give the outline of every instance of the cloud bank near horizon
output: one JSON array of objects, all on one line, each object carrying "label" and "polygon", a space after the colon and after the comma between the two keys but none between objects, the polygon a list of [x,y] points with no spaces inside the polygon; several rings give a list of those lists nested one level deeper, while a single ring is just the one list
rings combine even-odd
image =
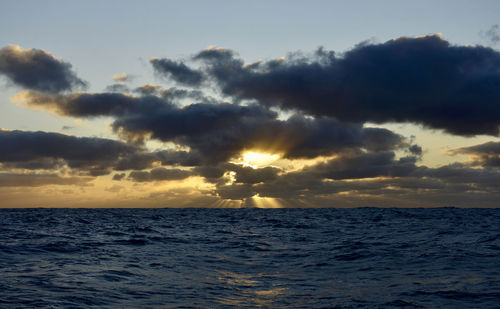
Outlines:
[{"label": "cloud bank near horizon", "polygon": [[[368,127],[367,123],[413,123],[459,136],[489,135],[498,138],[500,123],[500,53],[492,48],[480,46],[456,46],[436,35],[414,38],[403,37],[382,43],[362,42],[342,55],[319,48],[313,54],[291,53],[284,58],[246,64],[234,50],[215,48],[203,50],[186,59],[152,58],[150,62],[156,75],[173,88],[149,84],[131,88],[124,85],[109,87],[105,93],[70,92],[86,85],[71,69],[71,65],[42,50],[8,46],[0,50],[0,73],[13,83],[26,89],[13,98],[27,107],[48,111],[63,117],[83,119],[111,119],[111,128],[117,140],[94,137],[79,137],[52,132],[9,130],[0,130],[0,186],[39,186],[63,183],[63,178],[73,185],[86,185],[90,180],[109,175],[117,183],[151,184],[196,179],[203,182],[203,190],[198,191],[199,197],[248,202],[251,198],[268,198],[301,201],[300,205],[325,206],[329,201],[346,205],[357,203],[380,205],[397,202],[403,205],[462,205],[476,199],[484,205],[493,205],[499,200],[500,166],[500,147],[496,141],[450,150],[449,155],[470,155],[470,160],[433,168],[420,164],[426,145],[416,144],[412,138],[385,128]],[[250,151],[277,156],[271,163],[253,165],[245,161],[244,154]],[[161,143],[165,148],[152,150],[145,146],[152,140]],[[123,83],[129,76],[121,73],[114,80]]]}]

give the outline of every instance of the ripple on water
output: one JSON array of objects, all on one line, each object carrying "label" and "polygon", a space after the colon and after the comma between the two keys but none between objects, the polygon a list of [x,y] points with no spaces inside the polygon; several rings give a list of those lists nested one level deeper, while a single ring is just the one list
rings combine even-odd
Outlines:
[{"label": "ripple on water", "polygon": [[357,209],[239,209],[44,209],[0,210],[0,291],[0,307],[88,307],[205,308],[222,307],[263,308],[368,307],[389,308],[404,307],[415,308],[464,307],[500,308],[500,209],[385,209],[361,208]]}]

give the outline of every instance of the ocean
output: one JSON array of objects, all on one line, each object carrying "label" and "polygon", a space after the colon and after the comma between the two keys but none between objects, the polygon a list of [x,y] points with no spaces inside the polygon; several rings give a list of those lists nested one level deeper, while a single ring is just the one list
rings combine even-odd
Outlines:
[{"label": "ocean", "polygon": [[455,208],[403,209],[356,208],[351,209],[0,209],[0,308],[309,308],[500,308],[500,209],[459,209]]}]

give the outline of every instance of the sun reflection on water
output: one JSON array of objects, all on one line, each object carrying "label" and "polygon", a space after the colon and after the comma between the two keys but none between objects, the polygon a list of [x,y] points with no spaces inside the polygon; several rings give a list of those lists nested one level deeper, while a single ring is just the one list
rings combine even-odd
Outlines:
[{"label": "sun reflection on water", "polygon": [[240,307],[268,307],[279,308],[281,307],[276,305],[282,297],[286,297],[289,293],[288,288],[266,284],[262,279],[270,277],[270,274],[259,273],[257,274],[246,274],[227,271],[216,271],[216,279],[232,289],[236,290],[238,292],[226,297],[218,297],[216,299],[219,304]]}]

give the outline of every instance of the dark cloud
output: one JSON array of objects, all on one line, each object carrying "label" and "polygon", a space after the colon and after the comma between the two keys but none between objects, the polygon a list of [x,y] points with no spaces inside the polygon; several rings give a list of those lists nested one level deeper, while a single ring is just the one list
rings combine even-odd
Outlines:
[{"label": "dark cloud", "polygon": [[194,150],[189,151],[179,150],[164,150],[162,151],[158,151],[154,153],[163,165],[169,165],[192,166],[197,166],[201,164],[202,160],[202,155]]},{"label": "dark cloud", "polygon": [[71,64],[58,59],[51,54],[43,50],[37,49],[23,49],[15,45],[10,45],[0,49],[0,73],[6,76],[15,84],[25,88],[35,90],[47,92],[58,92],[86,86],[85,82],[77,77],[75,73],[71,70]]},{"label": "dark cloud", "polygon": [[500,105],[496,104],[500,99],[500,53],[490,48],[479,46],[454,46],[437,35],[414,38],[400,38],[380,44],[364,43],[338,57],[331,52],[320,50],[312,57],[280,61],[273,61],[247,66],[231,52],[214,50],[204,51],[194,58],[207,62],[206,72],[217,81],[223,93],[241,99],[253,99],[270,106],[300,110],[316,116],[331,116],[341,121],[382,123],[389,122],[412,122],[460,135],[471,135],[480,134],[499,135]]},{"label": "dark cloud", "polygon": [[486,168],[472,168],[459,163],[455,163],[437,168],[421,167],[413,172],[411,176],[423,178],[432,178],[439,179],[448,183],[458,185],[467,185],[467,190],[471,191],[475,190],[489,192],[499,190],[498,183],[500,183],[500,171]]},{"label": "dark cloud", "polygon": [[160,86],[151,84],[146,84],[136,88],[132,91],[142,96],[157,96],[162,98],[170,102],[178,102],[184,99],[190,99],[195,100],[198,102],[214,102],[214,100],[205,96],[202,91],[198,90],[194,90],[182,89],[174,87],[168,88],[164,88]]},{"label": "dark cloud", "polygon": [[198,166],[193,169],[193,173],[194,173],[201,176],[205,178],[206,181],[214,183],[220,182],[221,179],[227,170],[224,167],[220,166],[210,166],[204,165],[202,166]]},{"label": "dark cloud", "polygon": [[117,141],[108,139],[70,136],[57,133],[21,131],[6,131],[0,130],[0,143],[2,150],[0,153],[0,162],[12,167],[37,169],[35,168],[48,168],[53,169],[61,166],[65,164],[72,168],[84,170],[95,176],[109,173],[110,170],[120,158],[134,153],[138,151],[136,147]]},{"label": "dark cloud", "polygon": [[421,146],[417,145],[411,145],[408,149],[410,153],[414,155],[421,156],[423,152],[423,150]]},{"label": "dark cloud", "polygon": [[[286,199],[313,199],[319,196],[329,196],[332,202],[342,198],[356,198],[359,194],[382,197],[387,203],[392,198],[398,198],[400,202],[411,199],[415,201],[421,201],[427,196],[431,197],[434,202],[441,204],[445,201],[459,202],[461,197],[468,201],[472,200],[474,195],[490,195],[490,204],[500,193],[498,186],[500,175],[498,171],[483,169],[472,168],[459,164],[453,164],[437,168],[420,167],[413,165],[414,159],[395,159],[390,155],[379,153],[367,160],[375,166],[368,170],[360,170],[353,162],[357,160],[349,156],[345,159],[338,159],[331,162],[323,163],[297,171],[282,174],[271,181],[255,184],[245,190],[256,196]],[[225,185],[224,190],[230,191],[229,185]],[[367,158],[366,154],[356,158]],[[347,162],[342,166],[342,162]],[[464,205],[469,207],[474,205]]]},{"label": "dark cloud", "polygon": [[224,64],[229,65],[233,65],[236,67],[241,67],[243,64],[242,60],[236,58],[237,54],[234,51],[222,48],[210,48],[202,51],[193,56],[193,60],[200,60],[212,65],[216,66],[220,66]]},{"label": "dark cloud", "polygon": [[[344,153],[333,159],[293,172],[273,171],[272,176],[250,181],[238,181],[238,173],[245,173],[250,167],[236,166],[225,166],[226,169],[236,171],[232,183],[219,182],[216,187],[216,192],[221,198],[234,199],[243,199],[257,195],[261,197],[270,197],[284,199],[313,199],[320,196],[336,196],[341,193],[345,195],[331,199],[354,197],[360,194],[384,197],[388,202],[391,198],[406,199],[413,198],[420,201],[418,194],[432,196],[436,202],[443,203],[439,199],[440,195],[456,202],[458,196],[464,196],[469,200],[471,194],[492,194],[492,197],[499,193],[500,172],[492,170],[472,168],[459,164],[454,164],[436,168],[415,165],[416,157],[410,157],[396,158],[393,152],[368,152],[366,153]],[[250,173],[258,173],[260,170],[254,170]]]},{"label": "dark cloud", "polygon": [[256,106],[239,106],[231,104],[192,104],[182,108],[160,109],[145,111],[141,114],[128,114],[115,120],[112,126],[116,132],[123,132],[127,135],[145,134],[162,141],[172,141],[178,144],[185,145],[203,154],[205,158],[215,161],[226,160],[233,155],[235,151],[243,149],[247,141],[243,139],[250,134],[250,130],[258,124],[262,124],[268,119],[273,119],[275,114],[263,108]]},{"label": "dark cloud", "polygon": [[127,114],[150,112],[154,112],[158,109],[169,109],[175,106],[160,98],[155,96],[145,96],[137,97],[119,93],[74,93],[65,95],[53,94],[48,94],[29,91],[21,94],[22,98],[27,101],[28,106],[48,109],[52,110],[61,115],[76,117],[87,117],[112,116],[118,117]]},{"label": "dark cloud", "polygon": [[0,173],[0,187],[10,187],[23,186],[34,187],[48,185],[82,185],[92,180],[92,178],[88,177],[62,177],[56,174],[27,174],[5,173]]},{"label": "dark cloud", "polygon": [[[208,64],[208,68],[206,68],[210,76],[215,78],[220,81],[225,81],[242,74],[244,62],[240,59],[236,58],[236,53],[230,50],[218,48],[213,48],[211,49],[207,49],[200,52],[193,57],[194,60],[198,60]],[[252,68],[252,66],[245,68],[248,70]]]},{"label": "dark cloud", "polygon": [[[407,145],[405,141],[404,137],[391,131],[387,129],[379,128],[364,128],[363,131],[363,139],[362,141],[363,147],[371,151],[384,151],[393,149]],[[418,147],[418,145],[414,145],[414,146]]]},{"label": "dark cloud", "polygon": [[274,167],[254,168],[249,166],[245,166],[241,164],[227,163],[221,163],[214,166],[206,165],[194,167],[192,171],[194,175],[198,175],[205,178],[207,182],[215,183],[218,187],[227,185],[227,183],[244,184],[256,184],[271,181],[277,178],[282,169]]},{"label": "dark cloud", "polygon": [[125,173],[116,173],[118,174],[114,174],[112,180],[119,181],[123,179],[126,175]]},{"label": "dark cloud", "polygon": [[160,181],[181,180],[187,178],[193,175],[190,171],[183,170],[177,169],[168,169],[159,167],[153,169],[150,171],[134,171],[130,172],[128,178],[134,181],[140,182],[155,181]]},{"label": "dark cloud", "polygon": [[223,199],[241,200],[247,198],[254,196],[255,192],[251,184],[232,184],[230,185],[218,185],[216,191],[219,196]]},{"label": "dark cloud", "polygon": [[122,158],[117,163],[115,169],[118,170],[139,170],[151,168],[156,164],[167,165],[192,166],[196,166],[200,165],[202,160],[200,154],[195,151],[171,150],[160,150],[162,151],[150,152],[145,151],[133,153]]},{"label": "dark cloud", "polygon": [[451,154],[468,154],[473,156],[473,164],[481,165],[485,167],[500,167],[500,142],[489,142],[469,147],[465,147],[457,149],[450,151]]},{"label": "dark cloud", "polygon": [[[311,55],[295,53],[281,59],[245,64],[234,51],[215,48],[204,50],[192,57],[200,69],[191,69],[183,62],[161,59],[151,60],[156,72],[192,89],[166,88],[149,84],[130,90],[122,83],[128,77],[116,77],[119,82],[102,93],[54,93],[71,88],[54,89],[35,87],[18,95],[28,106],[51,110],[59,115],[82,118],[111,117],[111,129],[125,141],[88,137],[76,137],[55,133],[0,130],[0,166],[6,173],[0,174],[0,186],[59,184],[64,180],[76,184],[88,182],[93,177],[63,177],[57,174],[39,174],[40,170],[50,170],[65,174],[98,176],[114,172],[112,179],[118,181],[126,179],[137,182],[173,181],[199,175],[212,185],[211,197],[247,201],[256,196],[305,201],[345,201],[351,198],[366,201],[425,199],[439,201],[440,196],[453,201],[472,195],[498,197],[500,178],[500,143],[494,142],[452,150],[450,154],[469,154],[471,161],[434,168],[419,165],[424,150],[409,139],[387,129],[371,127],[365,123],[411,122],[461,135],[488,134],[497,135],[500,119],[500,52],[480,46],[455,46],[435,35],[418,38],[401,38],[383,43],[363,42],[341,56],[321,48]],[[257,151],[274,154],[286,159],[316,159],[313,164],[292,171],[280,161],[281,168],[271,166],[258,168],[238,163],[245,151]],[[223,95],[228,95],[232,104],[207,97],[199,86],[219,86]],[[143,144],[151,139],[167,143],[171,149],[150,151]],[[292,112],[284,118],[280,110]],[[23,174],[14,174],[20,170],[32,170]]]},{"label": "dark cloud", "polygon": [[[313,118],[295,115],[285,120],[279,120],[277,113],[259,105],[243,105],[224,103],[213,104],[207,103],[197,103],[180,107],[163,98],[155,96],[144,96],[138,97],[114,93],[57,95],[49,95],[30,92],[26,94],[28,105],[53,109],[59,114],[78,117],[112,116],[115,120],[112,125],[114,131],[124,138],[134,141],[152,138],[167,142],[172,142],[189,147],[195,154],[203,154],[200,159],[210,163],[223,162],[245,150],[258,149],[281,154],[287,158],[312,158],[322,155],[330,155],[346,149],[364,148],[370,151],[386,151],[408,145],[403,137],[386,129],[374,128],[364,128],[359,124],[342,123],[331,118]],[[148,158],[143,158],[134,161],[138,163]]]},{"label": "dark cloud", "polygon": [[113,127],[116,132],[126,132],[132,134],[146,134],[165,142],[170,141],[187,146],[203,155],[205,161],[214,162],[225,161],[247,149],[260,149],[277,153],[282,153],[285,158],[311,158],[321,155],[330,155],[343,149],[358,148],[364,147],[371,150],[383,150],[392,149],[404,144],[404,138],[388,130],[369,128],[365,129],[358,125],[343,124],[331,119],[310,119],[299,116],[294,116],[286,120],[278,120],[275,113],[256,105],[248,106],[242,106],[231,104],[194,104],[178,109],[164,109],[155,113],[129,115],[119,118],[113,123]]},{"label": "dark cloud", "polygon": [[[56,170],[67,166],[93,176],[98,176],[108,174],[113,170],[119,171],[148,169],[160,165],[198,166],[201,160],[199,155],[195,151],[189,152],[178,150],[165,150],[150,152],[132,145],[113,140],[100,138],[77,137],[56,133],[20,131],[0,131],[0,144],[2,148],[0,155],[0,162],[4,169],[35,169]],[[154,173],[161,173],[161,170],[154,170],[153,177],[162,177]],[[113,180],[120,180],[120,174],[115,174]]]},{"label": "dark cloud", "polygon": [[500,155],[500,142],[487,142],[485,143],[473,146],[460,148],[456,150],[452,152],[461,153],[471,154],[484,155]]},{"label": "dark cloud", "polygon": [[277,178],[279,173],[281,169],[273,167],[253,168],[249,166],[245,166],[234,164],[226,164],[225,166],[226,170],[234,171],[236,173],[235,178],[235,182],[237,183],[254,184],[258,183],[271,181]]},{"label": "dark cloud", "polygon": [[38,158],[32,160],[24,161],[10,162],[6,162],[2,163],[2,167],[9,169],[27,169],[31,170],[44,169],[46,170],[63,168],[66,164],[65,159],[60,159],[48,157]]},{"label": "dark cloud", "polygon": [[412,176],[420,168],[415,165],[416,157],[403,157],[396,160],[394,152],[345,152],[333,159],[310,166],[306,166],[302,170],[287,172],[277,168],[269,167],[255,169],[251,167],[233,164],[219,164],[219,172],[211,175],[212,177],[220,176],[227,171],[234,171],[232,178],[221,178],[222,181],[216,182],[216,192],[221,198],[236,199],[241,199],[257,195],[261,197],[287,198],[309,198],[320,195],[328,195],[353,191],[374,192],[393,187],[398,187],[402,190],[431,189],[441,188],[445,186],[440,180],[423,179],[421,175]]},{"label": "dark cloud", "polygon": [[119,171],[128,170],[138,170],[147,169],[152,167],[156,164],[160,163],[160,158],[154,153],[147,152],[143,151],[144,152],[139,152],[133,153],[124,157],[120,158],[116,164],[115,169]]},{"label": "dark cloud", "polygon": [[25,95],[29,105],[44,108],[53,109],[59,114],[77,117],[115,116],[116,120],[113,124],[114,130],[126,138],[133,139],[150,135],[154,138],[164,141],[173,141],[183,144],[194,146],[195,150],[208,150],[206,156],[226,159],[233,154],[229,149],[224,153],[224,147],[229,148],[233,142],[238,143],[232,148],[242,149],[244,141],[240,139],[242,132],[247,134],[257,124],[262,124],[268,119],[275,119],[277,114],[259,106],[240,106],[232,104],[193,104],[180,108],[161,98],[154,96],[135,97],[116,93],[91,94],[49,95],[34,92],[30,92]]},{"label": "dark cloud", "polygon": [[154,58],[149,61],[153,66],[154,70],[159,74],[166,77],[171,79],[180,84],[191,86],[197,86],[201,84],[203,80],[203,76],[201,72],[190,68],[182,62],[175,61],[165,58],[160,59]]},{"label": "dark cloud", "polygon": [[329,161],[305,168],[303,172],[315,173],[319,178],[338,179],[354,179],[380,177],[382,176],[389,177],[403,177],[409,175],[412,171],[416,169],[416,157],[405,157],[395,160],[395,154],[391,151],[384,152],[352,153],[346,153]]}]

